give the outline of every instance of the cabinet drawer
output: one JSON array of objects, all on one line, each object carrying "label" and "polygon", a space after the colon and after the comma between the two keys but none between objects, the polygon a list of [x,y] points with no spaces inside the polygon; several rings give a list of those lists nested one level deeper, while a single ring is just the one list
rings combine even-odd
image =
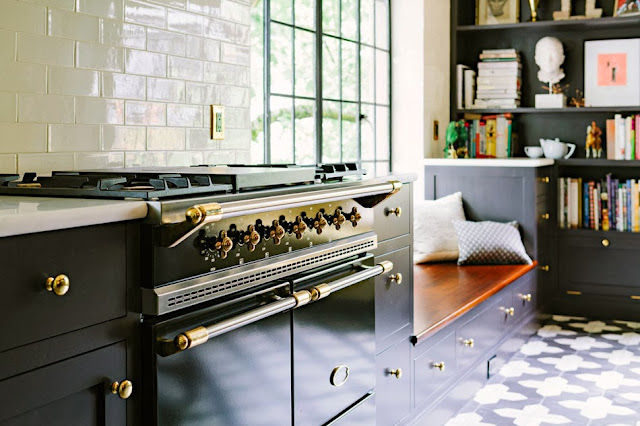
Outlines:
[{"label": "cabinet drawer", "polygon": [[[375,285],[375,314],[376,342],[380,343],[395,332],[410,324],[411,316],[412,266],[410,262],[410,250],[408,246],[399,250],[377,257],[375,262],[384,261],[392,261],[394,266],[393,270],[376,278]],[[399,284],[397,274],[402,276]],[[392,280],[390,277],[397,278]]]},{"label": "cabinet drawer", "polygon": [[[111,224],[106,225],[27,235],[0,239],[0,250],[3,254],[2,268],[4,272],[3,296],[0,300],[0,310],[4,313],[0,327],[0,334],[7,337],[0,342],[1,351],[103,322],[126,315],[126,271],[125,224]],[[45,285],[48,277],[55,277],[62,274],[67,275],[70,283],[67,293],[60,296],[48,291]]]},{"label": "cabinet drawer", "polygon": [[[455,350],[456,340],[455,332],[452,332],[421,355],[414,360],[413,370],[414,374],[415,398],[415,405],[419,406],[429,399],[430,396],[439,388],[453,378],[457,374]],[[439,366],[445,367],[442,370]]]},{"label": "cabinet drawer", "polygon": [[372,392],[363,397],[360,401],[348,410],[333,420],[325,424],[325,426],[370,426],[376,424],[376,400],[377,394]]},{"label": "cabinet drawer", "polygon": [[482,355],[490,348],[499,342],[507,327],[506,316],[504,308],[511,306],[511,293],[507,292],[501,296],[487,308],[483,311],[469,320],[459,328],[456,333],[456,346],[458,366],[461,367],[465,366],[472,362]]},{"label": "cabinet drawer", "polygon": [[377,421],[376,424],[380,426],[395,425],[407,415],[411,412],[410,398],[411,384],[410,370],[411,358],[411,342],[407,339],[388,349],[376,357],[376,367],[377,371],[376,380],[377,413],[376,417]]},{"label": "cabinet drawer", "polygon": [[[126,379],[126,344],[122,342],[10,378],[0,382],[0,396],[3,408],[0,412],[0,425],[61,425],[126,425],[126,401],[110,392],[109,385],[115,381],[121,382]],[[138,391],[134,383],[134,392]]]},{"label": "cabinet drawer", "polygon": [[[378,236],[378,240],[381,241],[410,233],[411,203],[410,205],[411,191],[411,187],[407,184],[397,193],[380,203],[374,210],[374,218],[375,228]],[[392,213],[398,208],[400,208],[401,214]]]},{"label": "cabinet drawer", "polygon": [[515,318],[518,320],[527,316],[534,312],[538,303],[537,282],[536,276],[537,272],[531,271],[519,279],[517,283],[512,284],[512,305],[515,310]]},{"label": "cabinet drawer", "polygon": [[571,231],[565,231],[559,241],[558,267],[559,271],[559,287],[562,292],[579,292],[587,294],[602,295],[640,296],[640,282],[637,277],[640,276],[640,264],[637,260],[640,256],[640,249],[637,243],[637,235],[612,232],[600,232],[593,236],[577,237],[567,235]]}]

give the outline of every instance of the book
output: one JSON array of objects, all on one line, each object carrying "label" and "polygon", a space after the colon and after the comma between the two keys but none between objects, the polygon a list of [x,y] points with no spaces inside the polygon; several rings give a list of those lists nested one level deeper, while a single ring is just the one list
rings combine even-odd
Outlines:
[{"label": "book", "polygon": [[508,124],[507,119],[504,115],[496,116],[496,150],[495,154],[496,158],[508,158]]},{"label": "book", "polygon": [[615,133],[616,127],[616,119],[606,119],[606,158],[612,160],[616,159],[616,149],[615,151],[616,143],[616,137]]},{"label": "book", "polygon": [[457,105],[458,109],[464,109],[464,71],[471,68],[465,65],[459,64],[456,67],[456,77],[457,89],[456,93],[457,97]]},{"label": "book", "polygon": [[487,77],[510,77],[521,78],[521,69],[499,68],[480,68],[478,71],[478,76],[486,78]]},{"label": "book", "polygon": [[569,229],[578,229],[579,225],[579,183],[578,179],[570,178],[569,181]]},{"label": "book", "polygon": [[616,114],[614,120],[615,118],[615,156],[615,160],[625,160],[625,123],[623,119],[621,114]]},{"label": "book", "polygon": [[464,69],[464,108],[472,108],[475,100],[476,84],[475,77],[476,79],[476,71],[469,69]]},{"label": "book", "polygon": [[479,151],[477,157],[480,158],[484,157],[487,153],[486,138],[486,122],[481,120],[480,124],[479,145],[478,143],[479,149]]},{"label": "book", "polygon": [[496,118],[487,118],[486,123],[486,155],[490,157],[495,158],[496,154],[496,145],[497,129],[497,125]]},{"label": "book", "polygon": [[631,117],[627,117],[624,122],[624,160],[631,160],[633,155],[631,142],[632,138],[631,134],[632,132],[632,128],[631,124],[632,122]]},{"label": "book", "polygon": [[482,62],[478,63],[478,70],[484,70],[493,69],[491,70],[501,69],[518,70],[522,69],[522,64],[517,61],[500,61],[496,62]]},{"label": "book", "polygon": [[564,206],[564,178],[559,178],[558,181],[558,225],[561,229],[565,229],[564,214],[563,216]]},{"label": "book", "polygon": [[509,48],[505,49],[484,49],[481,54],[503,54],[514,53],[514,54],[518,52],[515,48]]}]

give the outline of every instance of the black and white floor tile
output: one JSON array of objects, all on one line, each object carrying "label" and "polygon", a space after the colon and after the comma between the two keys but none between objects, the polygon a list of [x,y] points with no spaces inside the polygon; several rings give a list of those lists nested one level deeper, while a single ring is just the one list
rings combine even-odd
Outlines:
[{"label": "black and white floor tile", "polygon": [[551,425],[618,426],[640,426],[640,323],[624,321],[593,321],[579,317],[553,316],[549,322],[537,331],[500,370],[465,406],[456,416],[449,420],[446,426],[496,426],[507,425],[528,426]]}]

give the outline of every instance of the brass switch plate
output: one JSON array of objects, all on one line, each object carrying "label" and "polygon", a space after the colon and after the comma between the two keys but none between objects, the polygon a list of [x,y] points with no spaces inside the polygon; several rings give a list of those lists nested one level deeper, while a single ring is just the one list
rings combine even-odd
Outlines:
[{"label": "brass switch plate", "polygon": [[225,129],[225,111],[224,106],[218,105],[210,105],[210,121],[211,125],[210,134],[210,138],[213,140],[224,140],[225,136],[224,127]]}]

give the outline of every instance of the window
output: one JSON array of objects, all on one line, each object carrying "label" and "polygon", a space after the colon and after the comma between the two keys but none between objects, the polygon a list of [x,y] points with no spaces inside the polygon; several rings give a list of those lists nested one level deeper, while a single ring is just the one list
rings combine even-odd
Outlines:
[{"label": "window", "polygon": [[390,77],[389,0],[254,0],[252,8],[252,95],[251,108],[252,130],[252,163],[288,163],[305,164],[347,162],[358,162],[373,175],[389,173],[390,162]]}]

